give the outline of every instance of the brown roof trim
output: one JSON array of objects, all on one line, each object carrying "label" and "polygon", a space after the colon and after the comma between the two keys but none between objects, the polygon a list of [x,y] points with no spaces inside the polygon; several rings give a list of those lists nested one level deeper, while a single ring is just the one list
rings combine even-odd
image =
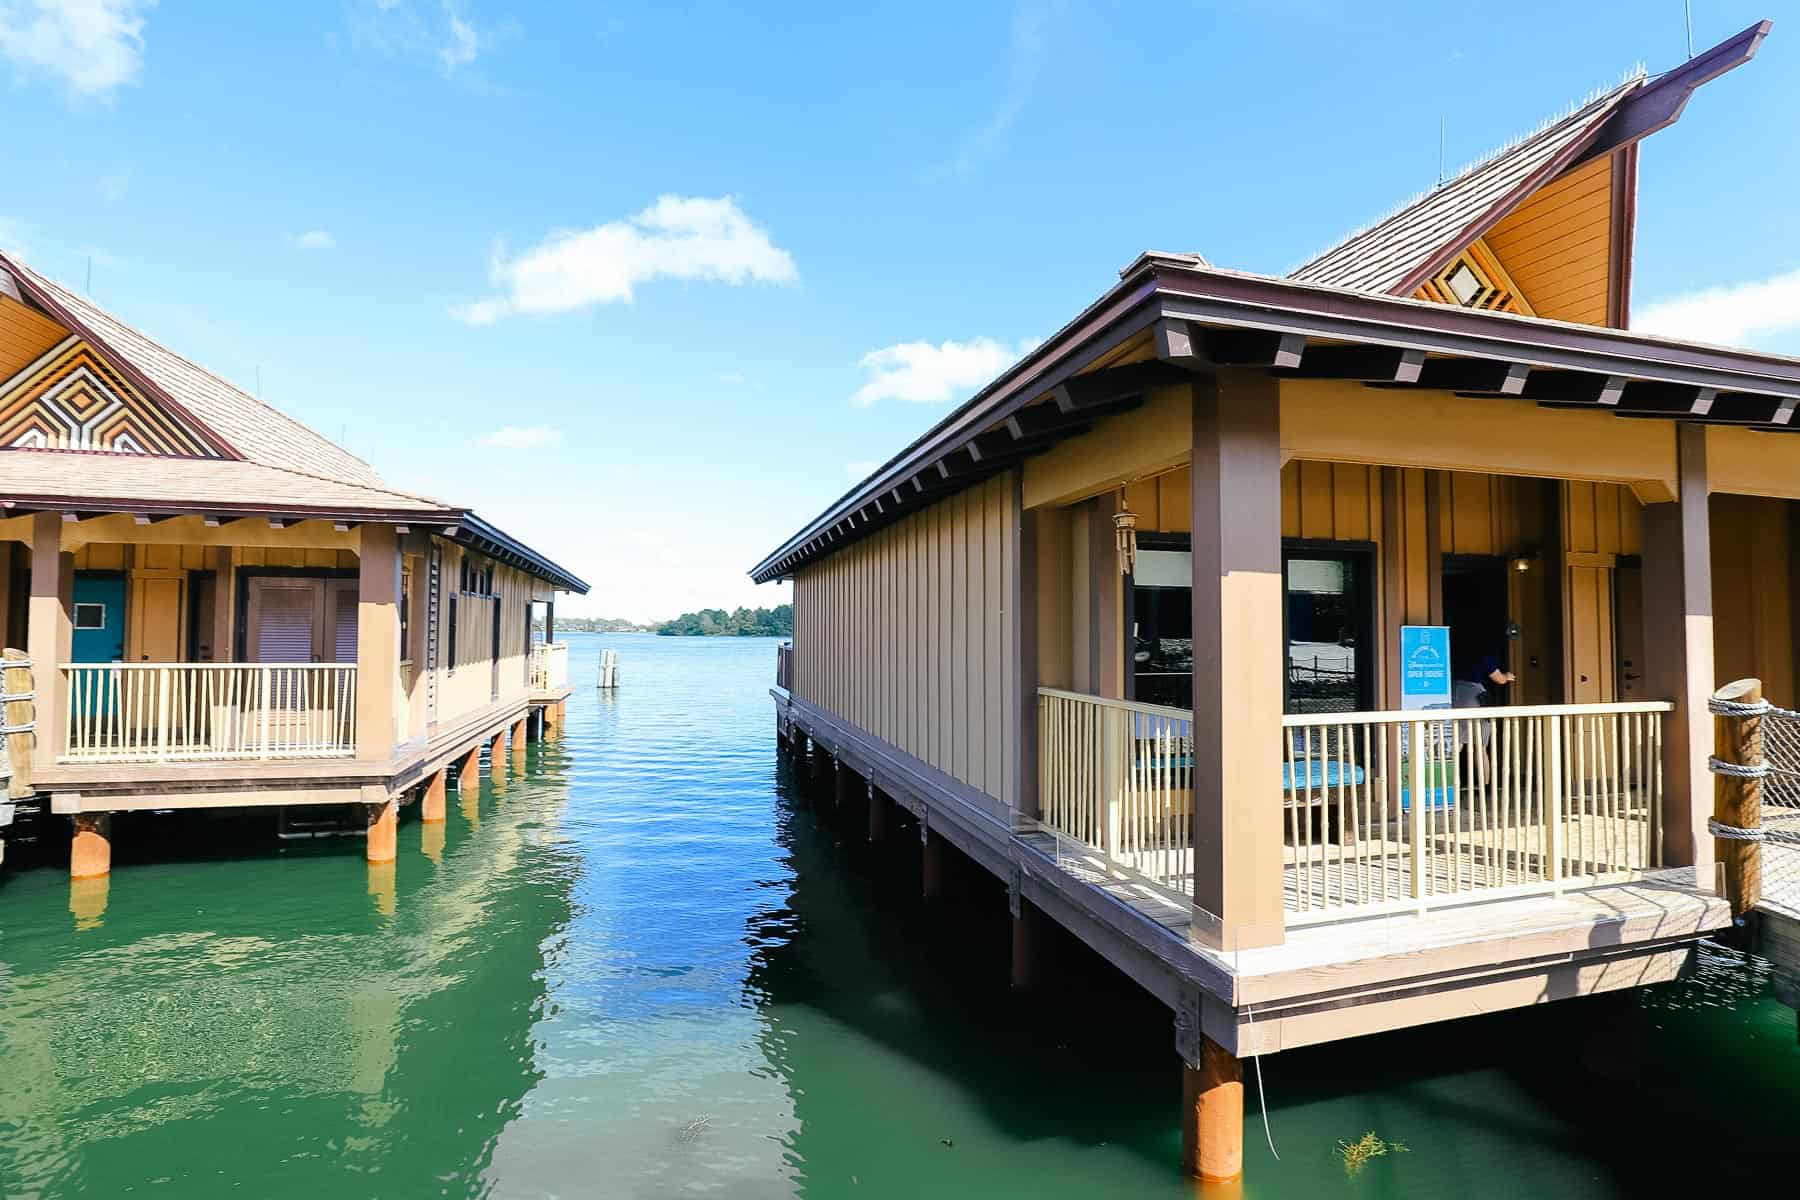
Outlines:
[{"label": "brown roof trim", "polygon": [[911,482],[1042,396],[1134,335],[1162,320],[1192,321],[1208,328],[1282,334],[1599,376],[1630,382],[1661,383],[1800,400],[1800,359],[1512,314],[1450,307],[1400,297],[1201,267],[1190,257],[1145,255],[1128,268],[1123,279],[1073,321],[837,501],[750,570],[757,583],[781,577],[800,563],[864,536],[871,528],[872,503]]},{"label": "brown roof trim", "polygon": [[1701,86],[1751,60],[1772,28],[1772,22],[1764,19],[1644,84],[1613,110],[1600,133],[1580,162],[1634,144],[1649,135],[1676,123],[1693,93]]},{"label": "brown roof trim", "polygon": [[159,385],[150,379],[127,358],[51,296],[4,254],[0,252],[0,270],[13,279],[17,287],[48,315],[87,342],[140,391],[170,410],[188,425],[200,439],[228,459],[243,461],[245,457]]}]

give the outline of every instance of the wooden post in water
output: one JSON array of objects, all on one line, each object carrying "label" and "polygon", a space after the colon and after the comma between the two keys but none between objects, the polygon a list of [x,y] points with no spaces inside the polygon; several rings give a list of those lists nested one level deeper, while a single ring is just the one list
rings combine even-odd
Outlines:
[{"label": "wooden post in water", "polygon": [[525,770],[527,758],[526,717],[521,717],[512,725],[511,740],[511,750],[514,761],[514,765],[522,774]]},{"label": "wooden post in water", "polygon": [[879,842],[885,838],[887,831],[889,807],[890,803],[886,796],[879,791],[871,779],[867,785],[867,820],[868,840],[872,843]]},{"label": "wooden post in water", "polygon": [[943,889],[945,865],[944,861],[945,847],[942,837],[931,832],[922,818],[921,823],[922,857],[922,896],[928,900],[939,896]]},{"label": "wooden post in water", "polygon": [[397,858],[397,820],[398,802],[391,798],[385,802],[365,804],[367,831],[366,858],[368,862],[378,864],[392,862]]},{"label": "wooden post in water", "polygon": [[504,751],[507,730],[503,727],[493,734],[489,743],[489,774],[495,781],[503,781],[506,773],[506,757]]},{"label": "wooden post in water", "polygon": [[446,818],[446,810],[447,766],[440,766],[433,774],[425,787],[421,800],[421,819],[426,822],[443,822]]},{"label": "wooden post in water", "polygon": [[73,818],[70,873],[72,879],[91,878],[108,875],[110,871],[111,845],[110,832],[110,812],[78,813]]},{"label": "wooden post in water", "polygon": [[[1738,838],[1716,838],[1716,854],[1723,867],[1726,893],[1733,917],[1740,920],[1761,901],[1762,858],[1760,841]],[[1718,825],[1746,831],[1761,831],[1762,778],[1715,772],[1714,815]],[[1764,762],[1761,714],[1734,715],[1722,714],[1715,717],[1715,756],[1723,763],[1754,768]],[[1713,692],[1713,701],[1739,705],[1759,705],[1763,698],[1761,681],[1753,678],[1735,681]]]},{"label": "wooden post in water", "polygon": [[480,748],[478,744],[469,749],[460,762],[458,768],[458,782],[459,790],[465,793],[479,791],[479,762]]},{"label": "wooden post in water", "polygon": [[1184,1063],[1182,1111],[1183,1167],[1190,1174],[1208,1182],[1227,1182],[1241,1177],[1243,1156],[1243,1089],[1241,1061],[1204,1035],[1200,1039],[1200,1064]]}]

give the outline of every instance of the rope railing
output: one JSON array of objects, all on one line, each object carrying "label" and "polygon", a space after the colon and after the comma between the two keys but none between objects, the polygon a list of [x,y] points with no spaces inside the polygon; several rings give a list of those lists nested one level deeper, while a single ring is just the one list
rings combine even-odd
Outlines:
[{"label": "rope railing", "polygon": [[1709,701],[1708,710],[1718,721],[1718,752],[1709,758],[1709,768],[1718,781],[1713,814],[1708,821],[1707,830],[1717,841],[1733,916],[1739,918],[1760,905],[1777,907],[1800,913],[1800,712],[1777,705],[1762,696],[1759,680],[1741,680],[1720,689]]}]

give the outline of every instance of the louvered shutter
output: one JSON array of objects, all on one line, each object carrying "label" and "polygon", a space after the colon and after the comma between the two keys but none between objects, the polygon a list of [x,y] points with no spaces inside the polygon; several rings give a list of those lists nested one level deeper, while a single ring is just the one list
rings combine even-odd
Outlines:
[{"label": "louvered shutter", "polygon": [[313,659],[314,634],[313,623],[316,591],[314,586],[291,587],[258,580],[260,586],[256,660],[265,663],[310,663]]},{"label": "louvered shutter", "polygon": [[358,593],[345,589],[336,592],[336,606],[334,632],[334,662],[348,664],[357,662],[358,634]]}]

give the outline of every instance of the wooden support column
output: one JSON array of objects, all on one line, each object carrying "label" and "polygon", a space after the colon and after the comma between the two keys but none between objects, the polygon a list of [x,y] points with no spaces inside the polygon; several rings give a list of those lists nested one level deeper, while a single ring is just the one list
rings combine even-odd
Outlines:
[{"label": "wooden support column", "polygon": [[470,748],[460,761],[457,771],[459,790],[466,793],[478,791],[480,771],[480,747],[477,745]]},{"label": "wooden support column", "polygon": [[493,734],[489,743],[489,776],[497,781],[503,781],[506,773],[506,756],[504,752],[506,736],[505,727]]},{"label": "wooden support column", "polygon": [[366,858],[369,863],[392,863],[397,857],[397,827],[398,803],[396,799],[391,798],[384,802],[364,804],[367,826]]},{"label": "wooden support column", "polygon": [[1241,1061],[1211,1040],[1201,1036],[1199,1064],[1183,1063],[1182,1116],[1183,1168],[1191,1175],[1210,1182],[1227,1182],[1241,1177],[1243,1157],[1243,1089]]},{"label": "wooden support column", "polygon": [[359,527],[359,554],[356,697],[357,754],[360,759],[383,762],[391,758],[396,740],[395,719],[396,700],[400,682],[399,610],[401,562],[397,535],[392,525],[366,524]]},{"label": "wooden support column", "polygon": [[1713,613],[1705,426],[1679,422],[1675,428],[1679,476],[1677,501],[1644,505],[1642,523],[1645,644],[1653,648],[1644,667],[1646,696],[1674,702],[1663,732],[1662,863],[1667,866],[1710,867],[1715,861],[1713,841],[1706,827],[1713,789],[1707,763],[1714,737],[1706,702],[1713,689]]},{"label": "wooden support column", "polygon": [[1279,411],[1279,382],[1261,372],[1223,371],[1193,382],[1192,515],[1193,575],[1193,843],[1195,850],[1194,914],[1190,936],[1222,949],[1235,950],[1281,943],[1284,936],[1280,753],[1283,680]]},{"label": "wooden support column", "polygon": [[527,721],[526,717],[521,717],[512,725],[511,740],[511,748],[514,764],[521,773],[526,769],[527,753],[527,745],[526,732]]},{"label": "wooden support column", "polygon": [[96,878],[110,874],[111,853],[110,814],[102,812],[77,814],[72,818],[73,828],[71,851],[70,874],[72,879]]},{"label": "wooden support column", "polygon": [[65,692],[60,666],[70,659],[72,636],[73,555],[61,552],[62,513],[42,512],[33,515],[30,554],[30,589],[28,605],[27,652],[31,660],[36,700],[36,741],[33,760],[35,774],[41,775],[53,767],[63,747],[66,710]]},{"label": "wooden support column", "polygon": [[443,822],[446,818],[446,799],[448,766],[440,766],[432,775],[425,786],[421,801],[421,820],[428,822]]},{"label": "wooden support column", "polygon": [[[1762,891],[1762,842],[1736,838],[1716,838],[1715,854],[1723,867],[1725,893],[1733,918],[1740,921],[1760,903]],[[1746,831],[1760,831],[1762,826],[1763,779],[1722,773],[1715,774],[1714,815],[1719,826]],[[1722,763],[1754,768],[1765,761],[1760,715],[1720,715],[1714,717],[1716,756]],[[1754,706],[1763,701],[1762,684],[1759,679],[1743,679],[1719,688],[1711,698],[1725,703]]]}]

